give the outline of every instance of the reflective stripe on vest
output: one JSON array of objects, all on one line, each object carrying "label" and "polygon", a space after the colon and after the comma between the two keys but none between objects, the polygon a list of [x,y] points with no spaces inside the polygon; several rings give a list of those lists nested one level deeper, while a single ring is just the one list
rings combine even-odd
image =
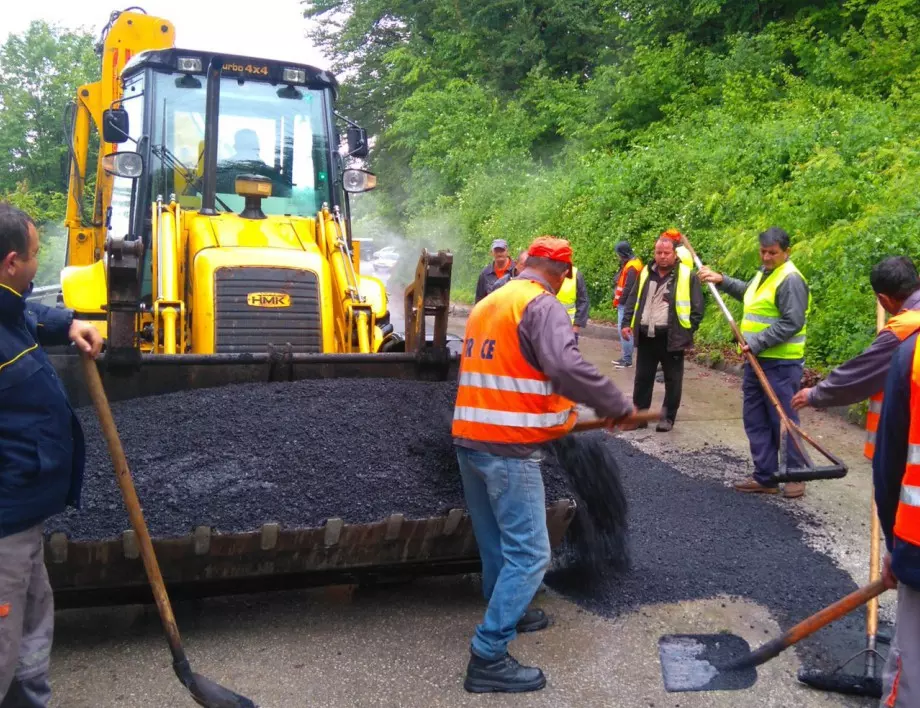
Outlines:
[{"label": "reflective stripe on vest", "polygon": [[[775,269],[764,280],[762,270],[758,272],[744,294],[744,312],[740,328],[743,334],[755,334],[763,331],[780,320],[781,314],[775,303],[777,288],[791,273],[801,274],[793,263],[787,260],[784,264]],[[803,324],[802,329],[792,337],[784,342],[760,352],[757,357],[764,358],[795,360],[804,358],[807,324]],[[811,297],[809,292],[806,319],[810,311]]]},{"label": "reflective stripe on vest", "polygon": [[563,280],[562,286],[556,297],[563,305],[566,309],[568,315],[573,324],[577,310],[576,306],[577,298],[577,275],[578,271],[576,267],[572,267],[572,276]]},{"label": "reflective stripe on vest", "polygon": [[[891,317],[880,332],[887,331],[893,333],[902,342],[920,329],[920,311],[914,310],[905,310]],[[883,392],[880,391],[870,398],[866,421],[866,438],[864,446],[864,456],[870,460],[874,457],[876,437],[883,400]]]},{"label": "reflective stripe on vest", "polygon": [[[690,282],[691,269],[682,263],[678,263],[677,272],[676,296],[672,294],[675,298],[674,302],[678,323],[686,329],[691,329],[691,323],[690,319],[691,309]],[[638,318],[641,299],[648,279],[650,266],[647,266],[641,270],[636,303],[630,327],[636,329],[637,318],[641,325],[641,318]]]},{"label": "reflective stripe on vest", "polygon": [[920,548],[920,348],[915,345],[912,366],[910,398],[910,423],[908,441],[908,454],[901,486],[900,498],[895,517],[894,534],[896,538]]},{"label": "reflective stripe on vest", "polygon": [[460,367],[459,384],[451,434],[457,438],[501,444],[540,444],[560,437],[569,431],[575,422],[574,403],[556,394],[548,377],[529,364],[521,352],[518,329],[527,305],[537,297],[552,296],[535,281],[515,279],[475,305],[467,323]]},{"label": "reflective stripe on vest", "polygon": [[642,270],[642,264],[641,260],[637,258],[633,258],[626,263],[621,270],[618,279],[614,295],[613,306],[617,307],[621,304],[621,300],[629,272],[633,270],[638,273]]}]

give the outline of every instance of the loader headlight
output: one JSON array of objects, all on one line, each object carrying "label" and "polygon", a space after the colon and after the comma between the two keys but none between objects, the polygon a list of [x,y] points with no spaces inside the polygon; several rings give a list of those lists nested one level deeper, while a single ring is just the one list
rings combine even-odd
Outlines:
[{"label": "loader headlight", "polygon": [[375,188],[377,184],[377,178],[374,174],[364,170],[356,169],[348,169],[343,172],[343,187],[346,192],[351,193],[359,193],[369,191]]},{"label": "loader headlight", "polygon": [[198,73],[202,72],[202,60],[197,57],[179,57],[177,60],[177,69],[179,72],[190,73]]},{"label": "loader headlight", "polygon": [[306,84],[306,73],[304,69],[287,67],[283,69],[282,78],[284,83],[293,84]]},{"label": "loader headlight", "polygon": [[130,151],[119,151],[121,152],[111,153],[105,156],[102,161],[103,169],[110,175],[132,179],[137,179],[143,174],[143,159],[139,153]]}]

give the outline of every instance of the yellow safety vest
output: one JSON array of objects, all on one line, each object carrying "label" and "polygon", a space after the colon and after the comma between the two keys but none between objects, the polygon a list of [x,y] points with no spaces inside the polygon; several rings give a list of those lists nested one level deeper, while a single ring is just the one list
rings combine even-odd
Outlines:
[{"label": "yellow safety vest", "polygon": [[[743,334],[754,334],[764,331],[780,319],[781,314],[775,303],[777,288],[791,273],[801,274],[793,263],[787,260],[783,265],[775,269],[764,280],[762,271],[758,272],[746,291],[744,297],[744,313],[740,328]],[[776,359],[795,360],[804,358],[807,324],[803,324],[802,329],[787,341],[759,353],[757,357]],[[810,292],[806,313],[806,319],[811,307],[811,297]]]},{"label": "yellow safety vest", "polygon": [[578,269],[573,266],[571,278],[564,278],[563,284],[557,295],[557,299],[564,305],[573,325],[576,313],[577,289],[577,277]]},{"label": "yellow safety vest", "polygon": [[[676,312],[679,324],[686,329],[691,329],[691,323],[690,319],[691,309],[690,281],[691,269],[680,261],[677,265],[677,274],[676,295],[672,293],[674,299]],[[641,272],[636,302],[630,326],[635,330],[639,308],[643,292],[648,279],[651,266],[647,265]]]}]

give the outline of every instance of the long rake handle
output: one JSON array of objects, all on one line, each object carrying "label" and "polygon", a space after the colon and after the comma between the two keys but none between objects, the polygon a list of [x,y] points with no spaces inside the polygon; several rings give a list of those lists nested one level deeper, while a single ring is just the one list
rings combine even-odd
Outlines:
[{"label": "long rake handle", "polygon": [[[817,444],[789,419],[756,357],[749,351],[744,348],[747,343],[741,331],[715,285],[715,283],[707,283],[712,294],[729,324],[736,340],[742,348],[742,353],[754,371],[763,389],[777,411],[783,425],[790,433],[790,437],[799,452],[804,455],[804,451],[800,445],[797,435],[802,436],[823,453],[825,452],[821,446]],[[690,253],[697,268],[702,268],[703,264],[686,236],[682,235],[682,242]]]},{"label": "long rake handle", "polygon": [[879,579],[860,588],[794,626],[781,636],[765,644],[727,668],[731,670],[758,666],[773,658],[786,649],[854,610],[885,592],[886,588],[883,579]]},{"label": "long rake handle", "polygon": [[83,354],[84,377],[109,449],[116,476],[128,513],[132,528],[137,536],[142,559],[173,657],[177,663],[186,661],[181,639],[137,494],[126,458],[102,382],[95,361]]}]

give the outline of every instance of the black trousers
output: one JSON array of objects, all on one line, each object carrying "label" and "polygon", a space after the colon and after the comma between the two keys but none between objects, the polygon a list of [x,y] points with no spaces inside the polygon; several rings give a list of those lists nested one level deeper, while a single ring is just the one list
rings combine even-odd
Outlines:
[{"label": "black trousers", "polygon": [[651,407],[656,372],[660,362],[665,381],[664,418],[674,423],[681,399],[684,368],[684,351],[671,352],[667,351],[667,331],[661,330],[653,338],[638,332],[636,347],[636,370],[634,382],[633,403],[639,410]]}]

